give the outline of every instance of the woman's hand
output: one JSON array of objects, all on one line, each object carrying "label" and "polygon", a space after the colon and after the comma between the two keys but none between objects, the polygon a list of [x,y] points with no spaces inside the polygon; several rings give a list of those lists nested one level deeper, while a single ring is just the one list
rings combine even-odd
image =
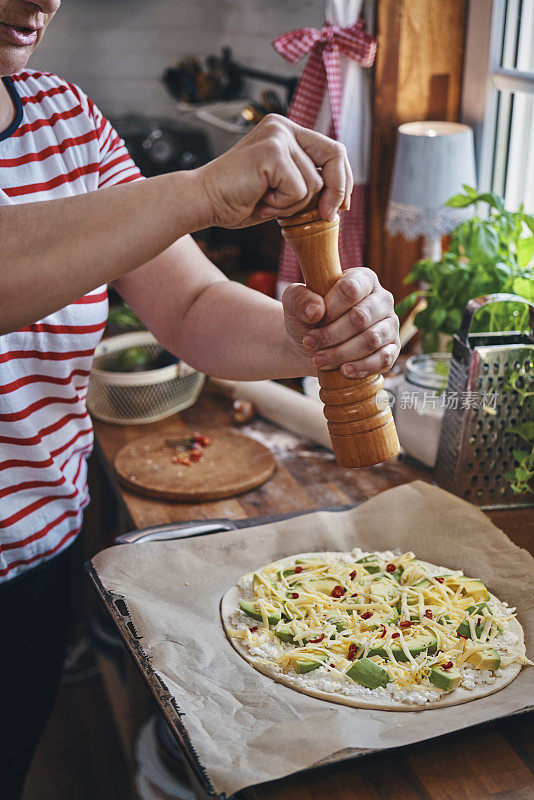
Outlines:
[{"label": "woman's hand", "polygon": [[227,152],[197,171],[204,189],[208,211],[207,224],[228,228],[246,227],[279,216],[288,216],[299,211],[322,189],[319,210],[324,219],[332,219],[339,208],[348,209],[353,186],[352,172],[343,145],[319,133],[302,127],[281,116],[270,114],[246,136]]},{"label": "woman's hand", "polygon": [[390,369],[400,353],[399,321],[394,311],[392,294],[381,286],[375,273],[368,268],[360,267],[346,270],[324,299],[301,284],[293,284],[287,287],[282,298],[285,316],[285,326],[292,345],[299,354],[308,357],[317,369],[328,370],[340,368],[343,375],[352,378],[360,378]]}]

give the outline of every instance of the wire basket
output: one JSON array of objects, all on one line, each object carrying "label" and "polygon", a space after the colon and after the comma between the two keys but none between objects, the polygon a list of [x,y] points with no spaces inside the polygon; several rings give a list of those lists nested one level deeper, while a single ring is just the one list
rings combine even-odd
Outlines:
[{"label": "wire basket", "polygon": [[162,368],[133,373],[114,372],[106,370],[118,353],[131,347],[144,347],[150,357],[155,357],[164,349],[150,332],[136,332],[119,335],[102,341],[96,349],[90,377],[87,399],[87,406],[92,416],[102,421],[117,424],[143,424],[158,421],[192,406],[197,400],[205,379],[204,375],[181,361]]}]

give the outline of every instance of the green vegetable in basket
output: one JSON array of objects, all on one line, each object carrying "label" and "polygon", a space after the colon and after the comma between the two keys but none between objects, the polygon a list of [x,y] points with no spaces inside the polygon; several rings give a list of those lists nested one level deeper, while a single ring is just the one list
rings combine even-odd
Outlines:
[{"label": "green vegetable in basket", "polygon": [[107,370],[116,372],[136,372],[150,369],[154,359],[147,348],[142,346],[133,346],[121,351],[120,351],[108,366]]}]

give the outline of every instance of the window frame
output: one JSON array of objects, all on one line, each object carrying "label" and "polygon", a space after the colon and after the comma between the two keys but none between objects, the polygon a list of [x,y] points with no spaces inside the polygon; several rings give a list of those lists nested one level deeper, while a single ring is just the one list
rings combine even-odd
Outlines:
[{"label": "window frame", "polygon": [[[491,191],[493,187],[500,194],[505,194],[510,147],[511,123],[514,98],[519,94],[534,94],[534,71],[528,72],[501,66],[503,58],[508,60],[517,43],[517,24],[525,8],[521,0],[469,0],[467,17],[461,109],[461,120],[472,127],[474,131],[479,192]],[[507,11],[515,27],[511,31],[507,25]],[[504,118],[508,123],[498,126],[498,121]],[[526,14],[533,13],[528,6]]]}]

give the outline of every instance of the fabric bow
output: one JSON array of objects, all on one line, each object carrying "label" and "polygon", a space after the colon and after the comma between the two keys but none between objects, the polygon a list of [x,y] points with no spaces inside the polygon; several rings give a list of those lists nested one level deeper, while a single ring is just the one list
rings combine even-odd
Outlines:
[{"label": "fabric bow", "polygon": [[293,65],[309,52],[310,55],[299,81],[291,106],[289,114],[290,119],[306,127],[314,128],[323,100],[325,89],[328,88],[329,97],[332,114],[332,131],[335,139],[339,139],[339,130],[343,93],[343,89],[339,56],[340,52],[359,63],[363,67],[371,67],[374,62],[377,45],[375,40],[365,31],[363,19],[359,19],[355,24],[345,27],[326,24],[322,29],[306,28],[289,31],[276,38],[273,43],[273,48]]}]

